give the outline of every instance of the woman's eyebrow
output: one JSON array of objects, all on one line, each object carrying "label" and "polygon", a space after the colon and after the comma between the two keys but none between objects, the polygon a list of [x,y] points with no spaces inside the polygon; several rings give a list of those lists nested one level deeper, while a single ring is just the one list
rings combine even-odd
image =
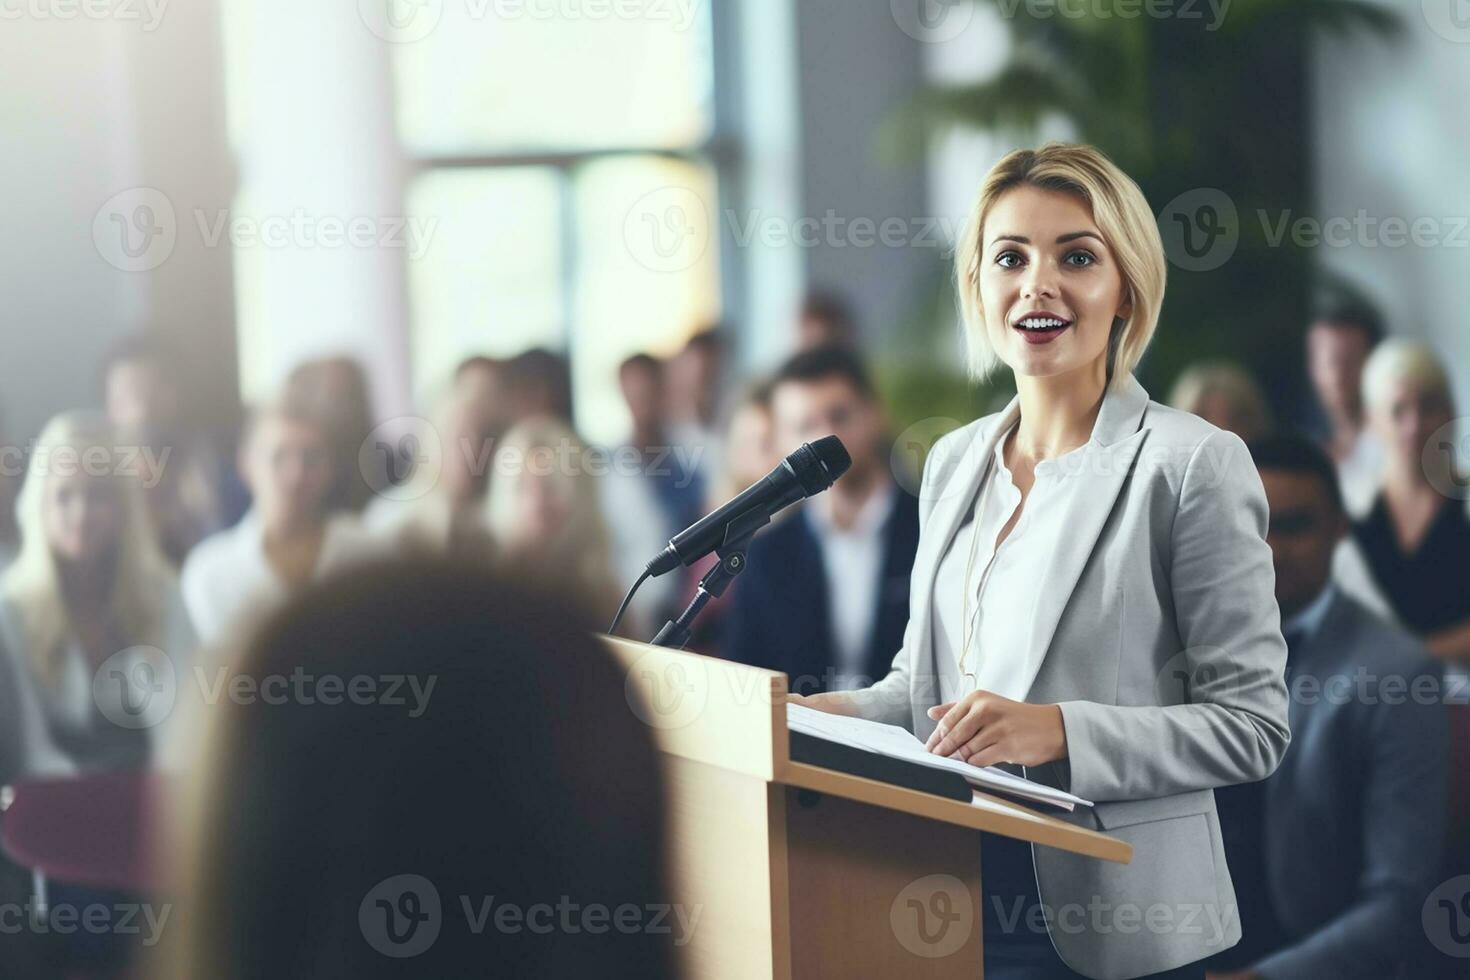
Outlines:
[{"label": "woman's eyebrow", "polygon": [[[1056,244],[1064,244],[1081,238],[1088,237],[1096,239],[1099,243],[1103,243],[1101,236],[1096,232],[1084,230],[1068,233],[1060,236],[1055,240]],[[1030,238],[1016,234],[1001,234],[992,239],[992,245],[1002,241],[1016,242],[1022,244],[1031,244]]]}]

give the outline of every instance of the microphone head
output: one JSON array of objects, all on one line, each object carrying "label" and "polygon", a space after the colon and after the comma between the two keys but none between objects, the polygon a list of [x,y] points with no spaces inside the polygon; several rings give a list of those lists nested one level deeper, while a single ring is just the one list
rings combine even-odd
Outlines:
[{"label": "microphone head", "polygon": [[804,445],[787,458],[807,497],[827,489],[851,467],[851,456],[839,439],[833,435],[818,440],[814,443]]}]

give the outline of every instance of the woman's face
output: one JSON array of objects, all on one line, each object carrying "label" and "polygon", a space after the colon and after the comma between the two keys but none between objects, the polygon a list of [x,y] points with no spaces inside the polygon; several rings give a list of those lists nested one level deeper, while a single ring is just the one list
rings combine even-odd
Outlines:
[{"label": "woman's face", "polygon": [[565,478],[553,473],[529,472],[520,477],[516,485],[516,545],[529,548],[551,543],[558,539],[571,519],[573,507],[565,482]]},{"label": "woman's face", "polygon": [[1090,208],[1075,195],[1023,185],[1004,193],[990,208],[983,227],[979,282],[987,336],[1000,359],[1019,376],[1048,377],[1102,368],[1114,319],[1129,313],[1121,271],[1093,219]]},{"label": "woman's face", "polygon": [[115,548],[122,530],[122,503],[117,486],[112,477],[76,472],[64,474],[53,473],[47,477],[43,497],[43,528],[46,539],[56,558],[67,563],[85,565],[95,562]]},{"label": "woman's face", "polygon": [[1453,419],[1453,407],[1444,396],[1426,388],[1410,378],[1399,378],[1394,380],[1371,410],[1370,419],[1378,437],[1388,449],[1392,456],[1414,467],[1420,466],[1424,448],[1433,434]]}]

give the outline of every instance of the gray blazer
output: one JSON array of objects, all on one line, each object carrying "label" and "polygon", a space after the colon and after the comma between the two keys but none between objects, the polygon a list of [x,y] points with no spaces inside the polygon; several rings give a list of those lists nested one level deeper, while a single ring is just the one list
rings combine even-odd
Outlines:
[{"label": "gray blazer", "polygon": [[[1033,849],[1038,886],[1053,943],[1069,967],[1095,980],[1125,980],[1195,962],[1239,942],[1240,926],[1212,791],[1215,787],[1263,779],[1277,767],[1290,741],[1283,641],[1270,551],[1265,539],[1268,511],[1262,484],[1242,440],[1189,414],[1153,402],[1130,374],[1108,389],[1087,447],[1065,458],[1093,488],[1069,513],[1048,515],[1071,529],[1044,580],[1031,638],[1047,650],[1025,700],[1061,705],[1069,758],[1027,771],[1028,777],[1067,789],[1097,803],[1062,818],[1116,836],[1135,847],[1130,865],[1104,862],[1043,847]],[[1020,414],[1018,397],[1004,410],[951,433],[933,447],[920,489],[921,533],[911,584],[910,618],[904,642],[884,680],[851,696],[861,716],[906,727],[923,740],[936,726],[925,712],[937,703],[940,677],[957,675],[954,662],[937,663],[932,638],[932,604],[938,565],[973,502],[998,438]]]}]

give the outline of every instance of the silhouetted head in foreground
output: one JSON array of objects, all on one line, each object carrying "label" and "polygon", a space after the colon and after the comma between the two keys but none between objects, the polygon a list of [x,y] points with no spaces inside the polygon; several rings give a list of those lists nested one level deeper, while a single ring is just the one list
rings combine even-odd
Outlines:
[{"label": "silhouetted head in foreground", "polygon": [[567,604],[508,583],[475,566],[425,560],[378,567],[335,580],[301,598],[269,621],[233,673],[247,677],[210,709],[188,863],[189,894],[178,910],[187,937],[182,976],[221,978],[447,976],[568,976],[671,977],[678,918],[668,909],[663,870],[663,800],[652,736],[625,700],[623,670]]}]

